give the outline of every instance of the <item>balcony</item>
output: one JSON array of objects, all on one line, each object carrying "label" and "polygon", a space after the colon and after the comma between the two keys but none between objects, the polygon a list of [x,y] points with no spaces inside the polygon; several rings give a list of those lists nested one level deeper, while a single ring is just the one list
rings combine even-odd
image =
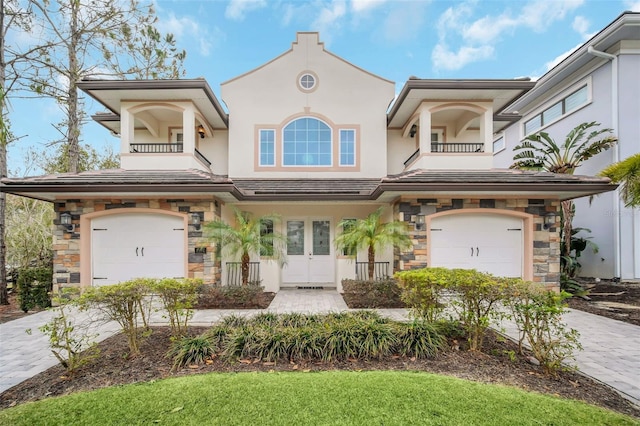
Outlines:
[{"label": "balcony", "polygon": [[[184,153],[184,143],[131,143],[129,146],[129,153],[134,154],[154,154],[158,153],[162,154],[179,153]],[[200,161],[200,162],[208,167],[210,167],[212,163],[196,148],[194,148],[194,157]]]},{"label": "balcony", "polygon": [[479,153],[484,152],[484,143],[447,143],[431,142],[431,153]]}]

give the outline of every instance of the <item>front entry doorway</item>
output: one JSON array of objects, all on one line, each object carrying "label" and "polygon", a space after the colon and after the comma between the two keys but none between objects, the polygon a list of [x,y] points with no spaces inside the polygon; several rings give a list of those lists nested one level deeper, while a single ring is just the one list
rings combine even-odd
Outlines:
[{"label": "front entry doorway", "polygon": [[285,222],[287,241],[287,263],[283,269],[283,286],[326,285],[335,286],[335,257],[332,242],[333,233],[330,219],[322,218],[287,218]]}]

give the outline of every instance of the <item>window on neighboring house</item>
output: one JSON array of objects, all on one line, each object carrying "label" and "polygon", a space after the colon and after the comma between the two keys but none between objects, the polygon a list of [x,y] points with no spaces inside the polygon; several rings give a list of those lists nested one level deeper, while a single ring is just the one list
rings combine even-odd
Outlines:
[{"label": "window on neighboring house", "polygon": [[[354,218],[347,218],[342,221],[343,225],[342,230],[343,233],[353,229],[355,227],[356,223],[356,219]],[[343,253],[341,253],[345,256],[353,256],[357,255],[357,252],[356,247],[344,247],[343,249]]]},{"label": "window on neighboring house", "polygon": [[275,130],[265,129],[261,129],[259,132],[259,162],[260,166],[275,166]]},{"label": "window on neighboring house", "polygon": [[545,109],[540,113],[527,120],[524,124],[524,131],[525,135],[531,134],[557,120],[561,117],[575,110],[588,102],[588,87],[585,83],[585,85],[564,98]]},{"label": "window on neighboring house", "polygon": [[262,245],[260,255],[263,256],[273,256],[273,240],[272,238],[274,230],[274,225],[272,220],[263,220],[261,223],[260,235],[263,237],[268,235],[270,236],[267,241],[264,241]]},{"label": "window on neighboring house", "polygon": [[283,129],[283,166],[332,166],[332,132],[330,127],[322,121],[309,117],[294,120]]},{"label": "window on neighboring house", "polygon": [[502,136],[497,139],[493,141],[493,152],[494,154],[505,149],[505,141],[504,136]]},{"label": "window on neighboring house", "polygon": [[355,130],[351,129],[345,130],[340,130],[340,166],[355,166]]}]

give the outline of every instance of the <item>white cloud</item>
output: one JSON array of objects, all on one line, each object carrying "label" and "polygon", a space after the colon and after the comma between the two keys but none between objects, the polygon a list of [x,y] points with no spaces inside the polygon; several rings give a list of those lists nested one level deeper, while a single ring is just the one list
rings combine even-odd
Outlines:
[{"label": "white cloud", "polygon": [[380,6],[380,5],[384,4],[386,0],[351,0],[351,9],[353,13],[357,13],[369,11]]},{"label": "white cloud", "polygon": [[225,13],[226,18],[238,21],[242,21],[247,13],[255,10],[263,8],[267,6],[266,0],[231,0],[227,6]]},{"label": "white cloud", "polygon": [[439,43],[434,49],[432,53],[432,61],[436,69],[451,70],[457,70],[462,68],[470,63],[482,60],[489,58],[493,55],[494,51],[493,47],[486,45],[477,47],[467,46],[460,47],[457,52],[450,50],[446,45]]},{"label": "white cloud", "polygon": [[587,40],[591,38],[596,33],[592,32],[589,32],[590,22],[589,20],[582,16],[576,16],[572,24],[572,28],[581,36],[583,40]]},{"label": "white cloud", "polygon": [[627,0],[625,3],[625,9],[634,12],[640,12],[640,1],[638,0],[633,1],[631,0]]},{"label": "white cloud", "polygon": [[[177,17],[174,13],[170,13],[168,17],[162,17],[159,21],[158,26],[161,31],[174,34],[178,42],[182,45],[197,46],[199,53],[203,56],[208,56],[216,43],[224,40],[225,35],[219,27],[213,27],[212,33],[208,27],[201,26],[197,19],[187,16]],[[189,53],[189,49],[187,49],[187,54]]]},{"label": "white cloud", "polygon": [[[432,53],[432,58],[435,68],[453,70],[458,69],[470,63],[487,59],[493,55],[495,43],[503,36],[520,28],[528,28],[537,32],[544,32],[553,22],[565,18],[567,14],[583,4],[585,0],[565,0],[561,1],[535,0],[524,5],[516,15],[508,9],[497,16],[487,16],[474,20],[470,19],[478,2],[471,1],[448,8],[440,17],[437,24],[439,40]],[[589,22],[578,21],[573,24],[582,30],[581,34],[585,37]],[[461,37],[460,47],[452,49],[450,40],[456,37]]]},{"label": "white cloud", "polygon": [[313,31],[318,31],[325,36],[323,36],[325,42],[329,42],[332,32],[340,27],[340,21],[346,15],[347,9],[345,1],[341,0],[334,0],[327,6],[321,9],[316,19],[312,24]]}]

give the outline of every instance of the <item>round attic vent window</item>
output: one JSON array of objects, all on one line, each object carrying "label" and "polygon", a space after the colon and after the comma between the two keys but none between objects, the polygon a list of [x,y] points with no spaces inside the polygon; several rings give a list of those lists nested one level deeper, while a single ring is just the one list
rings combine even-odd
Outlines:
[{"label": "round attic vent window", "polygon": [[308,92],[312,91],[316,88],[317,82],[317,76],[309,72],[303,72],[299,77],[298,82],[299,88],[303,91]]}]

